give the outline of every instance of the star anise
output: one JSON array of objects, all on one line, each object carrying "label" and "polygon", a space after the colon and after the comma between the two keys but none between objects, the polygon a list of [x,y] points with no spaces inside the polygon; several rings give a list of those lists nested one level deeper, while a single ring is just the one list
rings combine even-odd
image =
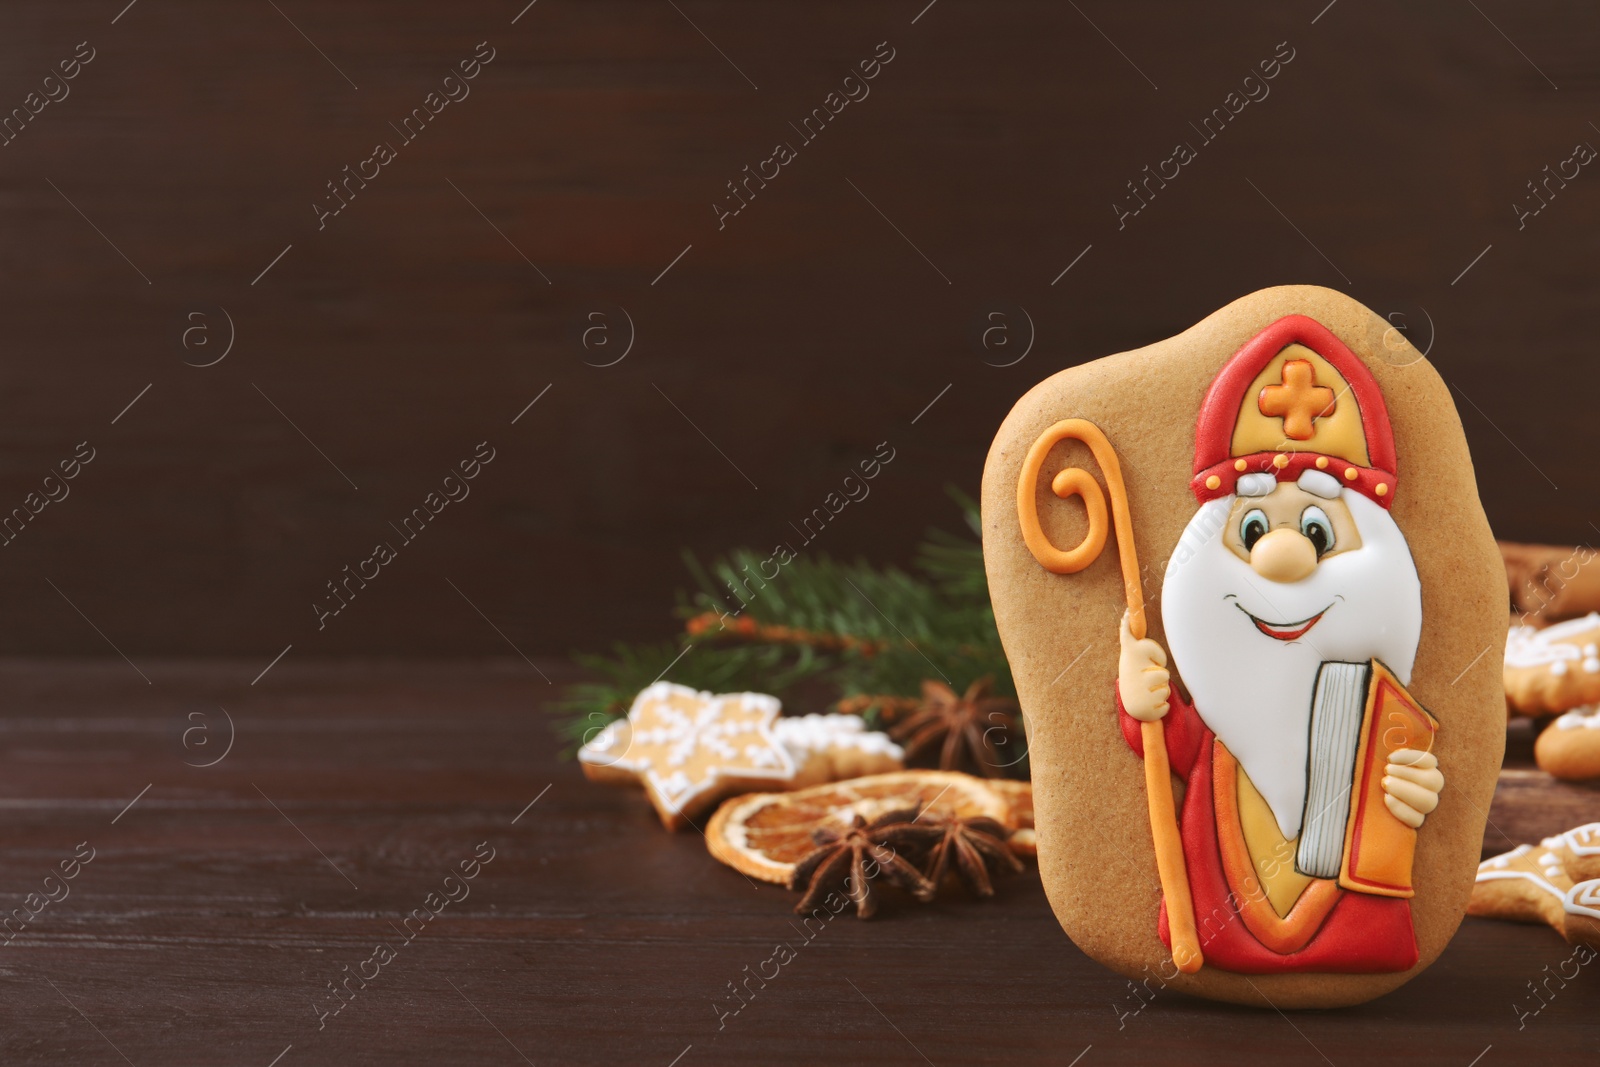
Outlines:
[{"label": "star anise", "polygon": [[815,831],[812,838],[818,847],[799,861],[790,877],[790,889],[806,888],[805,894],[795,908],[795,914],[809,914],[827,894],[843,883],[847,896],[854,902],[858,918],[871,918],[878,906],[873,884],[880,878],[925,902],[933,898],[934,884],[900,852],[907,846],[918,846],[926,838],[911,828],[918,811],[913,809],[886,813],[869,824],[857,814],[851,827],[842,833],[826,828]]},{"label": "star anise", "polygon": [[937,767],[946,770],[971,770],[982,776],[994,778],[1007,777],[1007,768],[1018,760],[1002,758],[999,748],[1019,734],[1016,701],[991,695],[993,676],[986,676],[971,685],[960,697],[950,686],[940,681],[926,680],[922,683],[923,699],[918,709],[890,728],[891,738],[905,746],[907,765],[912,765],[937,750]]},{"label": "star anise", "polygon": [[994,896],[992,874],[1006,873],[1015,874],[1023,870],[1023,865],[1007,844],[1008,830],[994,819],[986,817],[962,818],[926,813],[912,827],[914,838],[928,848],[924,873],[936,887],[942,883],[947,873],[953,872],[979,897]]}]

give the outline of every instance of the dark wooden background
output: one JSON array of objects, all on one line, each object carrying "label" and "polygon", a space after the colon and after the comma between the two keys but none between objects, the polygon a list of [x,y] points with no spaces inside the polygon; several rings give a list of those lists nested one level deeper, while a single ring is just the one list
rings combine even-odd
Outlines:
[{"label": "dark wooden background", "polygon": [[[1044,1063],[1067,1066],[1273,1063],[1290,1067],[1592,1065],[1600,1053],[1600,975],[1551,930],[1471,918],[1433,967],[1395,993],[1355,1009],[1287,1014],[1212,1004],[1132,984],[1085,957],[1059,930],[1032,865],[985,904],[953,896],[922,907],[890,899],[871,923],[841,915],[803,945],[789,891],[751,882],[711,859],[697,833],[666,834],[641,794],[587,783],[572,763],[557,761],[543,723],[529,712],[526,664],[511,659],[488,663],[360,665],[286,661],[255,689],[241,686],[253,662],[144,662],[154,689],[113,663],[67,671],[49,663],[2,663],[0,899],[12,909],[85,840],[96,852],[70,889],[0,950],[0,1063],[89,1065],[526,1064],[742,1065]],[[448,907],[320,1029],[329,983],[357,969],[481,841],[496,851],[462,902]],[[1569,807],[1533,822],[1497,798],[1485,847],[1498,852],[1573,818]],[[736,1016],[728,985],[764,971],[781,941],[796,955]],[[1518,732],[1509,762],[1531,779],[1528,738]],[[1595,809],[1595,791],[1545,785],[1548,792]],[[218,704],[227,707],[238,736],[219,763],[229,731]],[[543,664],[559,682],[574,677],[554,661]]]},{"label": "dark wooden background", "polygon": [[[866,925],[840,919],[724,1030],[712,1004],[789,934],[789,897],[713,863],[693,836],[663,834],[638,796],[588,785],[557,753],[542,702],[575,674],[555,656],[668,629],[681,552],[780,540],[883,441],[896,458],[810,550],[902,562],[928,524],[956,525],[945,486],[975,490],[990,435],[1017,395],[1060,367],[1167,337],[1249,290],[1289,281],[1333,285],[1394,318],[1455,388],[1491,518],[1501,537],[1572,544],[1598,533],[1592,427],[1595,191],[1587,168],[1520,230],[1514,206],[1580,142],[1600,143],[1599,14],[1581,3],[1077,3],[470,0],[448,4],[258,0],[8,4],[0,21],[0,120],[87,40],[96,58],[0,152],[0,517],[86,440],[96,459],[0,552],[0,891],[13,910],[81,840],[98,851],[71,891],[0,948],[4,1063],[858,1063],[1056,1062],[1593,1063],[1595,970],[1587,966],[1532,1017],[1529,987],[1572,956],[1553,933],[1470,919],[1438,965],[1396,994],[1356,1010],[1281,1016],[1164,997],[1123,1024],[1131,991],[1064,939],[1031,872],[986,907],[947,902]],[[499,850],[466,902],[439,920],[324,1031],[313,1007],[480,840]],[[312,604],[484,440],[497,457],[345,610],[319,630]],[[1545,783],[1519,735],[1485,848],[1492,852],[1595,816],[1594,791]],[[894,61],[723,230],[711,205],[883,41]],[[495,59],[321,231],[312,204],[484,40]],[[1294,61],[1124,229],[1112,206],[1283,42]]]},{"label": "dark wooden background", "polygon": [[[6,357],[0,363],[0,512],[18,504],[83,439],[98,459],[1,554],[0,649],[46,654],[108,652],[85,617],[128,654],[275,654],[498,654],[507,647],[446,578],[530,656],[666,631],[683,549],[780,540],[881,440],[898,458],[811,550],[904,560],[925,526],[958,522],[943,487],[975,490],[991,433],[1020,392],[1060,367],[1169,336],[1247,291],[1287,281],[1332,285],[1394,316],[1456,389],[1491,519],[1502,537],[1572,543],[1595,535],[1595,431],[1583,400],[1599,383],[1592,328],[1597,178],[1587,168],[1520,230],[1513,205],[1582,141],[1600,144],[1600,13],[1578,3],[1271,4],[874,2],[744,3],[686,0],[540,0],[512,25],[525,0],[439,4],[100,0],[8,5],[0,45],[0,113],[8,113],[85,39],[97,58],[0,153],[0,293]],[[319,632],[311,603],[485,438],[500,457],[350,608]],[[485,39],[497,58],[321,232],[311,204]],[[885,40],[894,62],[720,232],[712,203]],[[1285,41],[1296,57],[1214,142],[1201,145],[1196,125]],[[1183,139],[1200,155],[1121,231],[1112,205]],[[583,347],[591,311],[608,315],[610,349]]]}]

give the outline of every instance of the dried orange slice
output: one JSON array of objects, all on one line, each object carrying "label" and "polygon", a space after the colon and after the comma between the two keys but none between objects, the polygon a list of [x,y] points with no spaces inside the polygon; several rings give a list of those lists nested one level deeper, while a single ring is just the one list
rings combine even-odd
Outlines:
[{"label": "dried orange slice", "polygon": [[1022,855],[1037,856],[1032,787],[1031,782],[1008,780],[993,780],[987,784],[1008,801],[1011,807],[1011,820],[1009,824],[1016,828],[1008,842],[1013,851]]},{"label": "dried orange slice", "polygon": [[860,777],[785,793],[754,793],[724,801],[705,828],[709,850],[715,858],[754,878],[786,885],[796,863],[815,848],[812,834],[821,827],[844,831],[858,814],[867,822],[889,812],[918,806],[951,816],[965,817],[988,816],[1010,827],[1011,804],[980,778],[957,772],[919,770]]}]

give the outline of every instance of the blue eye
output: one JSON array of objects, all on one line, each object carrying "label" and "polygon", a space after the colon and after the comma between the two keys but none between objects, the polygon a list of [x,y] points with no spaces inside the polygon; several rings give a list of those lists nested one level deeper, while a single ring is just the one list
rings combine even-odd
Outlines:
[{"label": "blue eye", "polygon": [[1319,506],[1311,505],[1304,509],[1300,518],[1300,528],[1303,535],[1312,542],[1319,559],[1334,548],[1336,541],[1332,523],[1326,513]]},{"label": "blue eye", "polygon": [[1240,526],[1240,537],[1246,551],[1251,551],[1255,545],[1268,531],[1270,527],[1267,517],[1260,508],[1250,509],[1243,517]]}]

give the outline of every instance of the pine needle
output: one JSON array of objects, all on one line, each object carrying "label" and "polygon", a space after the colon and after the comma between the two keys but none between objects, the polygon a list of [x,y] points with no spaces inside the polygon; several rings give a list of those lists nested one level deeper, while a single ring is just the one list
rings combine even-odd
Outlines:
[{"label": "pine needle", "polygon": [[861,562],[843,563],[819,552],[798,556],[775,568],[770,554],[739,547],[705,563],[686,552],[683,559],[693,587],[679,596],[678,616],[690,628],[675,641],[613,645],[609,653],[576,655],[575,660],[594,680],[569,686],[557,706],[558,728],[573,750],[628,709],[637,693],[657,679],[712,692],[757,691],[771,694],[788,704],[802,686],[809,697],[822,692],[830,702],[858,695],[915,697],[924,678],[943,678],[959,691],[976,678],[992,673],[997,694],[1014,695],[1014,685],[998,638],[983,565],[978,507],[969,496],[950,490],[970,532],[969,537],[931,529],[916,555],[915,573]]}]

